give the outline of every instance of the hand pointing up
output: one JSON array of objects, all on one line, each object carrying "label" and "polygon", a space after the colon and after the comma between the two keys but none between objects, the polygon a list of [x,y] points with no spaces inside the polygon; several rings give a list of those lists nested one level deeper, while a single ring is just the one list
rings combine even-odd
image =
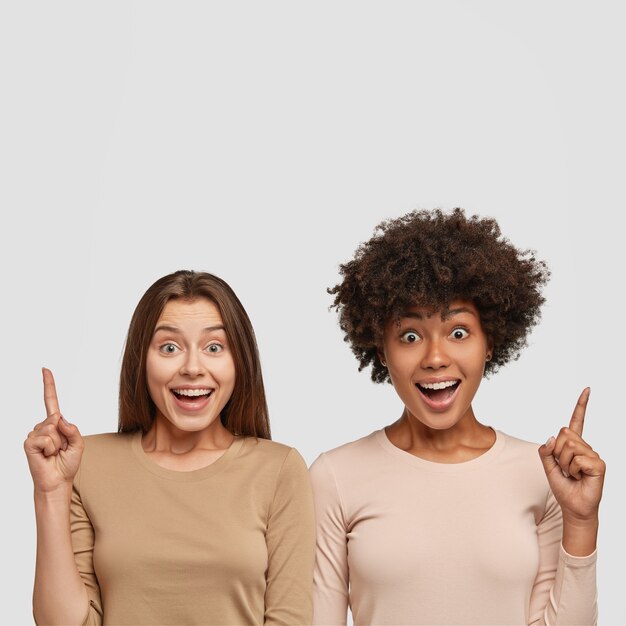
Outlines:
[{"label": "hand pointing up", "polygon": [[36,492],[52,493],[61,487],[71,486],[75,475],[78,470],[83,450],[83,441],[77,427],[66,422],[60,412],[54,379],[51,371],[43,368],[44,400],[47,416],[43,422],[36,424],[23,444],[27,457]]},{"label": "hand pointing up", "polygon": [[562,510],[564,519],[570,519],[583,522],[597,518],[598,508],[602,493],[606,464],[595,451],[582,438],[586,409],[591,389],[586,388],[579,397],[568,427],[562,427],[556,439],[552,437],[538,450],[552,491]]}]

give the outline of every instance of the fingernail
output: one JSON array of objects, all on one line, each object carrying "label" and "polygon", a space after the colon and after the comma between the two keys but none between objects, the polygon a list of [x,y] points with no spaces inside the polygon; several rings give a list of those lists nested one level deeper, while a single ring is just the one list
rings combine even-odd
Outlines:
[{"label": "fingernail", "polygon": [[554,440],[554,437],[552,436],[550,437],[549,437],[545,444],[546,447],[550,447],[550,446]]}]

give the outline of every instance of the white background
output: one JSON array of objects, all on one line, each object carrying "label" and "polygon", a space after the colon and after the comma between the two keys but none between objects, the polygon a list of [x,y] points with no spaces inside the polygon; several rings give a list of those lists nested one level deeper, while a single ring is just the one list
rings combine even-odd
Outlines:
[{"label": "white background", "polygon": [[32,486],[21,444],[32,424],[43,419],[40,366],[54,369],[64,414],[86,434],[115,430],[119,363],[127,325],[139,297],[156,278],[182,267],[210,271],[229,281],[254,322],[262,357],[274,439],[297,447],[310,464],[319,453],[394,421],[402,409],[391,387],[373,385],[344,344],[325,289],[338,281],[337,268],[382,220],[418,208],[463,206],[468,212],[497,218],[505,234],[519,247],[536,249],[553,270],[543,319],[523,357],[483,384],[474,403],[479,419],[515,436],[541,442],[566,424],[580,389],[593,387],[585,434],[609,465],[601,516],[599,586],[601,625],[626,623],[621,577],[625,555],[617,501],[623,496],[624,366],[623,230],[625,121],[623,12],[618,2],[386,2],[106,2],[3,3],[0,13],[0,177],[3,358],[1,364],[4,432],[1,567],[3,622],[29,624],[35,543]]}]

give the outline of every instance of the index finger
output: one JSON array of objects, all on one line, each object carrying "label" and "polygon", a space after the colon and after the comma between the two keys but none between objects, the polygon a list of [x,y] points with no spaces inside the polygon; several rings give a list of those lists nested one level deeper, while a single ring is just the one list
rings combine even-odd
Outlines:
[{"label": "index finger", "polygon": [[569,426],[570,429],[579,435],[582,435],[586,410],[587,405],[590,394],[590,388],[586,387],[579,397],[571,418]]},{"label": "index finger", "polygon": [[46,409],[47,417],[50,418],[54,416],[60,416],[60,412],[54,378],[52,372],[46,368],[42,368],[44,391],[44,401]]}]

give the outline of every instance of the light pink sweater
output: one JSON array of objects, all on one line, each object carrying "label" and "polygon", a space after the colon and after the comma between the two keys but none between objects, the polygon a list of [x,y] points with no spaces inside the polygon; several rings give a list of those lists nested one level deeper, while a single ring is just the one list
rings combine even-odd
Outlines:
[{"label": "light pink sweater", "polygon": [[571,557],[561,548],[562,524],[561,510],[550,491],[535,445],[498,432],[494,446],[482,456],[464,463],[444,464],[423,460],[394,446],[382,430],[321,455],[311,467],[317,518],[317,551],[314,584],[314,625],[345,624],[349,604],[355,625],[578,625],[596,624],[595,553],[587,557]]}]

